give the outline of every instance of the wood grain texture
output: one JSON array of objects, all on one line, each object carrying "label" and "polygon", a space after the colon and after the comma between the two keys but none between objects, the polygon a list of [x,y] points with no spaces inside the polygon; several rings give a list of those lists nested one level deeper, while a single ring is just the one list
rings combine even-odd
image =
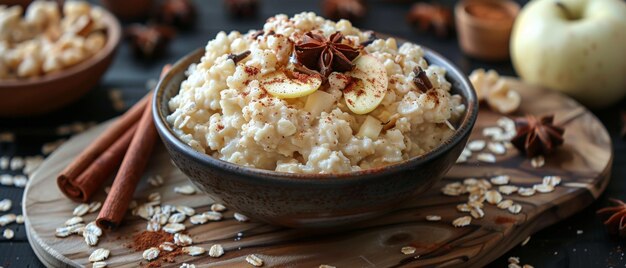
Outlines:
[{"label": "wood grain texture", "polygon": [[[368,221],[339,230],[317,232],[280,228],[257,222],[240,223],[233,219],[233,211],[226,211],[224,220],[194,227],[187,221],[188,231],[196,243],[208,249],[214,243],[222,243],[227,253],[220,258],[179,256],[177,262],[195,263],[197,267],[251,267],[244,260],[246,255],[253,253],[263,258],[267,266],[292,266],[315,267],[325,263],[339,267],[387,267],[446,266],[455,267],[484,266],[518,244],[531,234],[584,208],[599,196],[607,185],[612,158],[611,143],[608,133],[595,116],[574,101],[559,94],[534,88],[511,79],[512,86],[520,91],[524,99],[520,113],[544,114],[556,113],[556,121],[566,125],[565,145],[546,160],[546,166],[539,169],[532,168],[529,161],[519,156],[515,150],[510,150],[493,164],[478,163],[473,158],[467,163],[456,165],[442,181],[422,196],[408,201],[396,210],[375,220]],[[102,125],[75,138],[53,154],[33,177],[25,193],[23,203],[29,240],[41,260],[48,266],[91,267],[87,259],[91,251],[99,247],[110,249],[109,267],[137,267],[141,261],[141,252],[134,252],[124,246],[134,233],[145,229],[146,221],[128,215],[122,227],[115,231],[103,234],[97,247],[89,248],[79,236],[56,238],[53,231],[70,217],[73,209],[77,204],[65,198],[56,187],[52,178],[106,127]],[[455,228],[449,223],[461,215],[454,206],[467,200],[467,196],[455,197],[443,196],[438,189],[446,183],[469,177],[486,177],[500,174],[509,174],[514,185],[529,186],[539,183],[544,175],[560,175],[564,181],[553,193],[523,197],[512,195],[507,197],[524,206],[521,214],[513,215],[489,205],[485,207],[486,217],[462,228]],[[186,177],[171,163],[163,147],[157,147],[144,177],[159,173],[167,183],[158,189],[141,182],[136,192],[136,199],[143,201],[152,192],[161,192],[163,204],[183,204],[196,208],[197,212],[208,211],[211,200],[203,195],[183,196],[173,192],[172,187],[189,183]],[[494,125],[500,115],[482,109],[471,139],[481,138],[481,128]],[[399,248],[410,244],[418,249],[415,255],[402,255]],[[424,217],[433,214],[442,216],[442,222],[426,222]],[[93,213],[83,217],[88,221],[94,220],[97,214]],[[95,199],[104,200],[104,191]]]}]

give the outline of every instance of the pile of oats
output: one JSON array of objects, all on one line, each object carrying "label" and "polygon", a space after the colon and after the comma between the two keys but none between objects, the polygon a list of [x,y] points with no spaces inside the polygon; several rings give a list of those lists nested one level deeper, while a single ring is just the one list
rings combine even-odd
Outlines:
[{"label": "pile of oats", "polygon": [[519,257],[509,257],[508,262],[509,262],[508,267],[509,268],[533,268],[533,266],[528,264],[521,265]]}]

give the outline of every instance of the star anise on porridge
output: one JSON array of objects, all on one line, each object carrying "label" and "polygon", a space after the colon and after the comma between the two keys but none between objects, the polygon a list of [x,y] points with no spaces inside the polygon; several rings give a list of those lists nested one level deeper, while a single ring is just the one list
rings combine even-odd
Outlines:
[{"label": "star anise on porridge", "polygon": [[564,129],[553,124],[554,119],[554,115],[543,116],[539,119],[531,115],[526,115],[528,116],[515,119],[515,122],[517,134],[511,141],[517,149],[526,154],[527,157],[531,158],[540,155],[546,155],[551,153],[555,150],[557,146],[562,145],[564,141],[563,138]]},{"label": "star anise on porridge", "polygon": [[328,77],[333,71],[344,72],[352,70],[355,66],[352,62],[360,53],[359,49],[343,42],[345,37],[339,32],[335,32],[327,39],[322,35],[311,32],[307,32],[302,39],[295,47],[297,61],[309,69],[319,71],[323,77]]},{"label": "star anise on porridge", "polygon": [[609,234],[616,234],[622,237],[626,237],[626,203],[620,200],[616,199],[608,199],[616,205],[614,206],[603,208],[597,211],[598,215],[606,219],[603,224],[607,227]]}]

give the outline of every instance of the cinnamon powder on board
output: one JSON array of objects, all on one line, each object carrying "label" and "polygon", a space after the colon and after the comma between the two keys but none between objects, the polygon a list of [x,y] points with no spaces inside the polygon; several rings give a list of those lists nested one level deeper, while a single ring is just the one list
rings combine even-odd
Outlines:
[{"label": "cinnamon powder on board", "polygon": [[[144,231],[138,234],[134,235],[132,244],[127,246],[135,251],[143,251],[149,248],[154,247],[160,248],[158,247],[165,242],[174,242],[173,236],[174,235],[161,230],[156,232],[150,231]],[[182,254],[182,247],[177,247],[172,251],[167,251],[161,250],[157,259],[147,263],[147,267],[161,267],[163,262],[174,263],[175,261],[175,257]]]}]

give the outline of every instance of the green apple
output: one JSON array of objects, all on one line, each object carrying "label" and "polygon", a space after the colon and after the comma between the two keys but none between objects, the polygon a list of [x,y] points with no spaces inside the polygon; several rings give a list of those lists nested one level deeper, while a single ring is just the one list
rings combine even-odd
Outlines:
[{"label": "green apple", "polygon": [[584,104],[593,107],[603,107],[619,101],[626,93],[626,2],[622,0],[533,0],[524,7],[515,21],[511,38],[511,53],[513,65],[519,76],[528,82],[564,92],[576,98]]},{"label": "green apple", "polygon": [[307,75],[286,70],[284,71],[277,71],[269,74],[260,79],[260,87],[275,97],[286,99],[287,98],[297,98],[306,96],[316,91],[322,85],[322,78],[318,75]]},{"label": "green apple", "polygon": [[343,91],[344,98],[349,109],[356,114],[365,114],[370,112],[376,108],[382,101],[387,91],[388,81],[386,70],[382,62],[370,55],[363,55],[355,60],[355,69],[345,74],[352,78],[351,80]]}]

